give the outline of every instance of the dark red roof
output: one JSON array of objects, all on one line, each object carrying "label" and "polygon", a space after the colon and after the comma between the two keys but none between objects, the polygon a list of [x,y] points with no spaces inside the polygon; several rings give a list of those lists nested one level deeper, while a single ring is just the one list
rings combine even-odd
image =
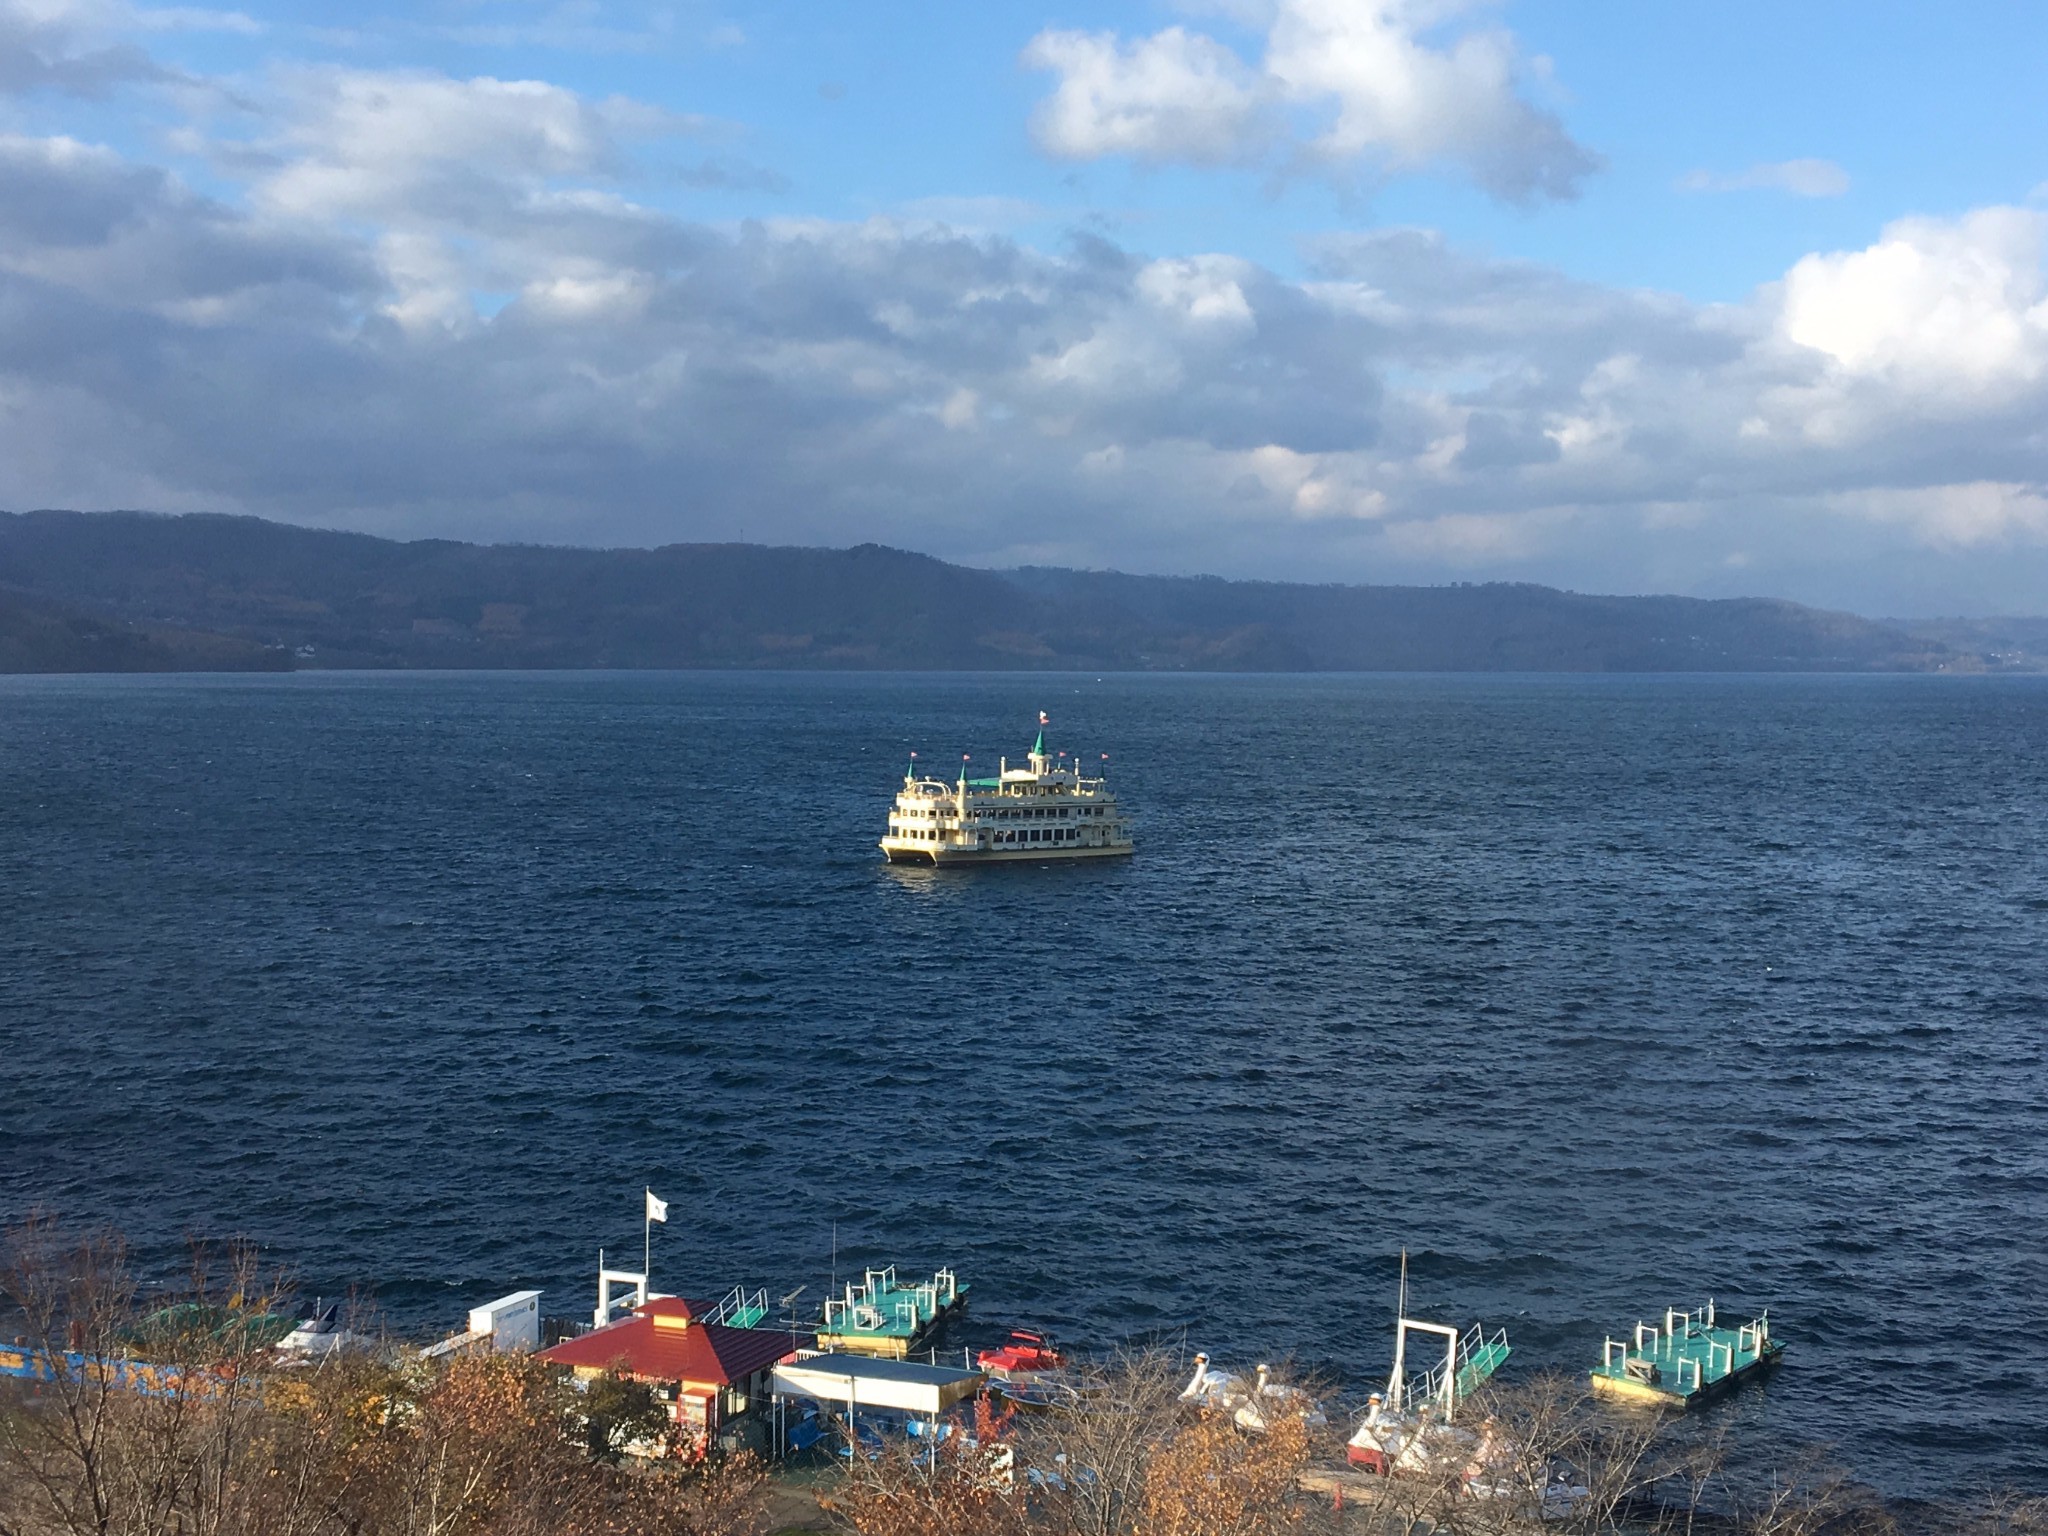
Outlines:
[{"label": "dark red roof", "polygon": [[697,1320],[699,1309],[680,1297],[648,1301],[628,1318],[540,1351],[539,1358],[556,1364],[587,1369],[616,1369],[640,1379],[712,1387],[730,1386],[771,1365],[795,1349],[812,1346],[813,1334],[803,1331],[738,1328]]}]

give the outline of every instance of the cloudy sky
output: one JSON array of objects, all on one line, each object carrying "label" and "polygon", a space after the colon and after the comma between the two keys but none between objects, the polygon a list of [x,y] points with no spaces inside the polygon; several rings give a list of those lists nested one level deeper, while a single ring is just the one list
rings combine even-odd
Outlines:
[{"label": "cloudy sky", "polygon": [[1747,0],[1054,0],[282,3],[227,10],[103,0],[0,0],[0,505],[228,510],[381,533],[616,545],[718,539],[840,545],[876,540],[981,565],[1044,563],[1340,581],[1538,580],[1590,591],[1764,592],[1874,613],[2048,612],[2047,6]]}]

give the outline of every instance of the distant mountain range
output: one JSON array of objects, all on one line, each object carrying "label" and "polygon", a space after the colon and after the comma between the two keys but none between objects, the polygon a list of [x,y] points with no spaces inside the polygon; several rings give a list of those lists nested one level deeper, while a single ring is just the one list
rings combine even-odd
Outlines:
[{"label": "distant mountain range", "polygon": [[1288,584],[1037,569],[994,573],[874,545],[838,550],[707,544],[612,550],[382,539],[234,516],[48,512],[0,515],[0,671],[258,670],[303,668],[753,668],[1488,671],[1977,671],[2035,666],[2038,654],[1979,642],[1959,620],[1942,630],[1874,621],[1773,600],[1589,596],[1524,584],[1393,587]]}]

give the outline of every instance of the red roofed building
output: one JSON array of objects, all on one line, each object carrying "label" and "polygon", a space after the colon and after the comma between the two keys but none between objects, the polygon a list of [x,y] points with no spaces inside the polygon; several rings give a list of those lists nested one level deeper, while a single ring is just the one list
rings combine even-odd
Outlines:
[{"label": "red roofed building", "polygon": [[652,1385],[669,1405],[678,1425],[702,1445],[734,1422],[768,1407],[775,1364],[799,1348],[811,1347],[815,1338],[809,1331],[735,1327],[703,1319],[708,1308],[679,1297],[650,1299],[624,1319],[540,1351],[538,1357],[589,1378],[613,1371]]}]

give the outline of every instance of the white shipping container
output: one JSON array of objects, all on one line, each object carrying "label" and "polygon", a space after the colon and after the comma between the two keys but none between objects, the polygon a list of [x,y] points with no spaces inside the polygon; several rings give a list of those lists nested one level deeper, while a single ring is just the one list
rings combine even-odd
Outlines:
[{"label": "white shipping container", "polygon": [[527,1290],[513,1293],[469,1311],[469,1331],[471,1335],[489,1335],[495,1352],[532,1352],[540,1346],[540,1290]]}]

